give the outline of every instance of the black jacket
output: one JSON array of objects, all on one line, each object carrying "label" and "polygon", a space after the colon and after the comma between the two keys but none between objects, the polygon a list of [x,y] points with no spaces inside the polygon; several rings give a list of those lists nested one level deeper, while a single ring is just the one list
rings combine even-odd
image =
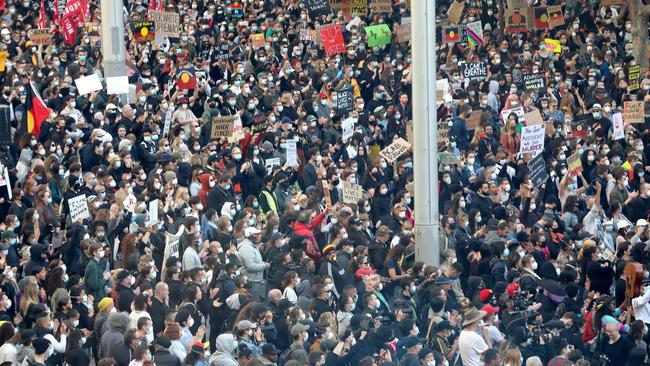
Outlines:
[{"label": "black jacket", "polygon": [[161,349],[156,352],[153,358],[156,366],[181,366],[181,362],[176,356],[171,354],[168,350],[163,350]]}]

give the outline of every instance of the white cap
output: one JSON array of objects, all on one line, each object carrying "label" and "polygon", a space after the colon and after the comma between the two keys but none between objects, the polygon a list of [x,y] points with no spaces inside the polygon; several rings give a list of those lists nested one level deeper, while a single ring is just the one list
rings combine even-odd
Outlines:
[{"label": "white cap", "polygon": [[105,108],[105,110],[112,109],[117,109],[117,106],[116,105],[112,103],[108,103]]},{"label": "white cap", "polygon": [[253,235],[261,233],[261,231],[254,227],[247,227],[245,230],[245,237],[249,237]]},{"label": "white cap", "polygon": [[638,221],[637,219],[636,226],[647,226],[648,224],[648,222],[644,219],[639,219]]},{"label": "white cap", "polygon": [[617,230],[628,227],[630,226],[630,222],[626,220],[620,220],[617,224]]}]

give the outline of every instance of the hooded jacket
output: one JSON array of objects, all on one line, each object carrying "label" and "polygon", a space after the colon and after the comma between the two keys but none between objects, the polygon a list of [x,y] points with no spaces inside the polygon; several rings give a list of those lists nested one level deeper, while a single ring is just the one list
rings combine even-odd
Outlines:
[{"label": "hooded jacket", "polygon": [[238,362],[234,358],[232,355],[237,345],[237,341],[235,339],[232,334],[226,333],[218,336],[216,340],[216,351],[210,358],[210,366],[239,366]]},{"label": "hooded jacket", "polygon": [[[294,224],[294,234],[297,236],[304,236],[308,237],[311,242],[316,246],[317,246],[313,231],[320,226],[324,219],[327,213],[324,211],[312,219],[310,224],[302,223],[297,220]],[[308,252],[306,253],[316,262],[320,257],[320,253],[317,255],[312,255]]]},{"label": "hooded jacket", "polygon": [[[207,208],[208,196],[208,194],[211,188],[209,184],[211,175],[208,173],[203,173],[205,174],[201,174],[198,178],[201,184],[201,188],[199,189],[198,194],[197,194],[204,208]],[[214,209],[220,209],[216,207],[215,207]]]},{"label": "hooded jacket", "polygon": [[267,267],[265,262],[263,260],[259,249],[247,238],[239,243],[237,247],[239,256],[240,256],[244,264],[245,269],[250,281],[255,282],[261,282],[264,280],[263,275],[264,271]]},{"label": "hooded jacket", "polygon": [[124,334],[130,324],[130,319],[128,314],[123,312],[116,313],[112,313],[107,320],[109,329],[101,338],[101,341],[99,349],[99,357],[101,358],[114,356],[118,348],[118,346],[124,342]]}]

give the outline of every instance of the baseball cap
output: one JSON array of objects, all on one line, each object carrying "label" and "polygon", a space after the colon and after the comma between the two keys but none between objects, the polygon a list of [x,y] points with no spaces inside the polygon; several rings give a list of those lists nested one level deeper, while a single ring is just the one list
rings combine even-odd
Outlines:
[{"label": "baseball cap", "polygon": [[249,237],[253,235],[255,235],[260,233],[262,232],[258,229],[254,227],[247,227],[245,230],[245,237]]}]

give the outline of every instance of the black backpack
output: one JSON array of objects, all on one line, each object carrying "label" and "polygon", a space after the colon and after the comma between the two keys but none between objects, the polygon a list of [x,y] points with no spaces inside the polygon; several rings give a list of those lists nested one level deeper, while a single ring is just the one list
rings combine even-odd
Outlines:
[{"label": "black backpack", "polygon": [[291,345],[290,348],[284,351],[279,355],[277,363],[278,366],[283,366],[289,361],[292,359],[291,356],[293,352],[299,349],[300,345]]}]

